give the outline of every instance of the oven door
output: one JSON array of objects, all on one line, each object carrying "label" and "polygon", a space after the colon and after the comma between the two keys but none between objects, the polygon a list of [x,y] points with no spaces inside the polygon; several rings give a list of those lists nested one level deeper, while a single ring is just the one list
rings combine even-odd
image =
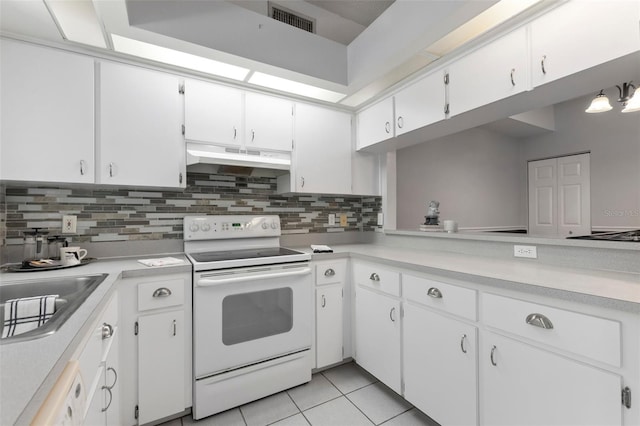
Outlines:
[{"label": "oven door", "polygon": [[194,372],[197,379],[239,367],[272,359],[279,356],[310,348],[312,339],[312,292],[311,269],[308,263],[295,263],[194,273],[194,324]]}]

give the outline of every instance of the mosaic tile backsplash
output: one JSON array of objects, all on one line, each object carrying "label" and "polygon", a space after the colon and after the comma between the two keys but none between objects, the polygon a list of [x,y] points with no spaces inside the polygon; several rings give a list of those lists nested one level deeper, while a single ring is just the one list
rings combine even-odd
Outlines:
[{"label": "mosaic tile backsplash", "polygon": [[[35,227],[46,229],[53,235],[61,232],[62,215],[77,215],[77,234],[69,237],[75,243],[142,240],[182,239],[182,217],[191,214],[276,214],[280,216],[283,235],[288,234],[364,231],[372,231],[376,227],[377,213],[381,211],[381,198],[372,196],[280,195],[276,193],[276,177],[252,177],[218,174],[188,173],[186,189],[173,191],[125,188],[61,186],[57,187],[8,185],[2,187],[0,198],[3,216],[0,225],[4,245],[22,244],[22,231]],[[347,227],[328,226],[329,213],[347,215]]]}]

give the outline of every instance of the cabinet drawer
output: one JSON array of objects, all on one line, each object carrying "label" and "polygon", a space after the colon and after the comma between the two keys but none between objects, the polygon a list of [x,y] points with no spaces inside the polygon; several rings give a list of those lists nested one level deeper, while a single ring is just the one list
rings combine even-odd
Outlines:
[{"label": "cabinet drawer", "polygon": [[178,306],[184,304],[184,292],[185,282],[181,279],[173,279],[175,280],[155,281],[138,284],[138,310],[142,311],[173,306]]},{"label": "cabinet drawer", "polygon": [[397,272],[379,266],[379,265],[362,262],[354,262],[353,267],[353,276],[356,284],[371,288],[396,296],[400,296],[400,274]]},{"label": "cabinet drawer", "polygon": [[316,285],[321,285],[338,283],[342,283],[345,281],[347,260],[338,260],[336,261],[325,261],[316,263]]},{"label": "cabinet drawer", "polygon": [[618,367],[621,367],[621,326],[619,322],[552,307],[490,294],[484,294],[482,298],[481,309],[483,321],[489,326],[519,335],[526,338]]},{"label": "cabinet drawer", "polygon": [[476,291],[469,289],[424,278],[403,274],[402,278],[403,294],[406,299],[456,315],[475,321],[477,317]]}]

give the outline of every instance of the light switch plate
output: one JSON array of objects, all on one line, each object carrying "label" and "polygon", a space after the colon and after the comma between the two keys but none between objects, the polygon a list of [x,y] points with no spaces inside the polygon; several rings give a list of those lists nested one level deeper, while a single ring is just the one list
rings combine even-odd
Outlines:
[{"label": "light switch plate", "polygon": [[77,229],[77,216],[71,215],[63,215],[62,224],[62,234],[75,234]]}]

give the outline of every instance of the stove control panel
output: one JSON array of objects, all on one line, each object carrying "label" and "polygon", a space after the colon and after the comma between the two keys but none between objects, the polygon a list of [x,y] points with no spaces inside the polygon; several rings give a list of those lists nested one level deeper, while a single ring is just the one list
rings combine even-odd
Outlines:
[{"label": "stove control panel", "polygon": [[280,222],[279,216],[275,215],[203,215],[199,216],[185,216],[183,224],[184,236],[184,240],[190,241],[195,240],[228,239],[243,238],[278,237],[281,235]]}]

